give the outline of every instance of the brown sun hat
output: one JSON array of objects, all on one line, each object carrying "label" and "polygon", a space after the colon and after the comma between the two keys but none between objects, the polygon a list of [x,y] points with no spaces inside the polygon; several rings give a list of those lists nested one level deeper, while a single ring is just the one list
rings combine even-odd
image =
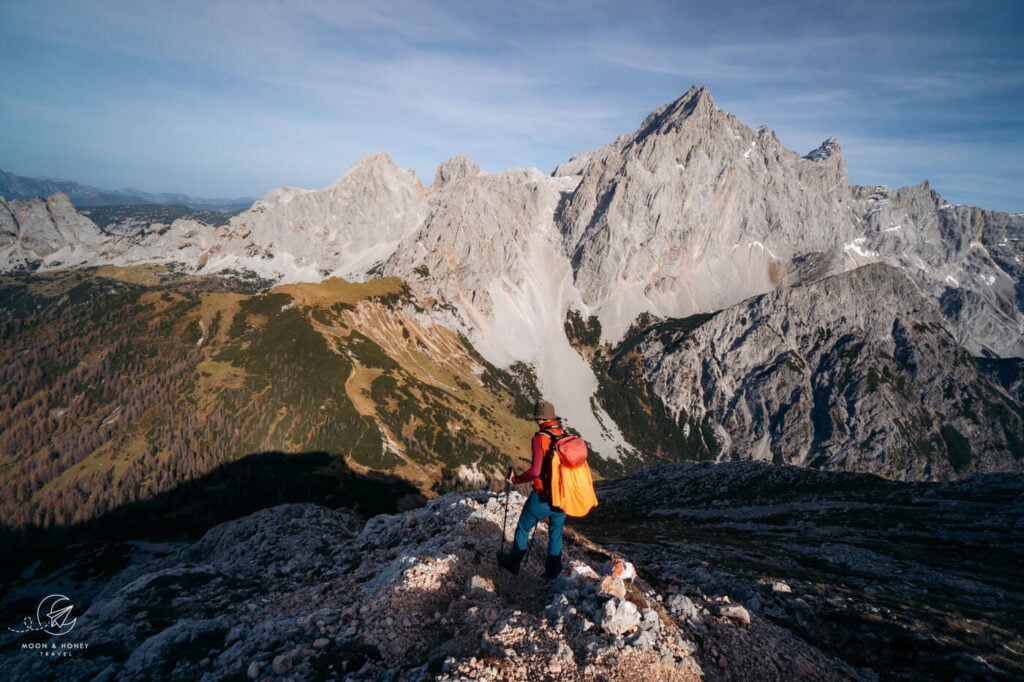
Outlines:
[{"label": "brown sun hat", "polygon": [[552,403],[544,400],[540,400],[536,402],[533,414],[532,419],[552,420],[557,419],[555,409]]}]

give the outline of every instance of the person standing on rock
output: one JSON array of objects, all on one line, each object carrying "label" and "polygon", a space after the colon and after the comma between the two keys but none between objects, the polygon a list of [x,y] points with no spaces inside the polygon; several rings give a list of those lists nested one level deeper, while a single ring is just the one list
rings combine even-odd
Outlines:
[{"label": "person standing on rock", "polygon": [[549,402],[541,400],[536,403],[533,416],[538,426],[538,431],[531,440],[532,462],[530,468],[518,475],[508,477],[508,482],[514,485],[532,483],[534,488],[525,503],[519,518],[511,551],[498,554],[498,565],[514,574],[518,574],[526,549],[531,530],[544,518],[550,518],[548,548],[544,577],[549,581],[558,576],[562,569],[562,535],[567,513],[552,505],[550,495],[553,451],[552,436],[558,437],[564,433],[553,405]]}]

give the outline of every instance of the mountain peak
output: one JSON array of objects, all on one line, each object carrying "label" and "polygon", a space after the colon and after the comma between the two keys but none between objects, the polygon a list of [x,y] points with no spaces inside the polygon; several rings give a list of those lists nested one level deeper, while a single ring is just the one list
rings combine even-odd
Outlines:
[{"label": "mountain peak", "polygon": [[693,85],[678,101],[688,100],[701,101],[706,101],[710,106],[714,106],[714,102],[710,92],[706,86],[700,85]]},{"label": "mountain peak", "polygon": [[468,157],[460,154],[440,164],[437,168],[433,184],[434,188],[441,188],[451,183],[464,178],[478,176],[481,172],[479,166]]},{"label": "mountain peak", "polygon": [[712,95],[706,86],[700,85],[693,85],[688,91],[669,106],[670,111],[682,113],[687,116],[699,108],[714,108],[715,104]]},{"label": "mountain peak", "polygon": [[335,190],[371,184],[379,189],[384,190],[389,187],[403,187],[411,183],[422,192],[422,185],[415,171],[400,167],[387,152],[382,151],[359,159],[340,177],[327,189]]},{"label": "mountain peak", "polygon": [[359,159],[331,186],[337,185],[350,176],[355,175],[371,174],[385,170],[390,171],[396,171],[401,170],[387,152],[381,151]]},{"label": "mountain peak", "polygon": [[676,129],[685,122],[692,118],[699,119],[710,115],[715,109],[714,101],[708,89],[704,86],[694,85],[682,96],[670,104],[666,104],[652,111],[644,121],[634,136],[634,141],[640,141],[655,133],[668,133]]},{"label": "mountain peak", "polygon": [[836,137],[832,136],[822,142],[820,146],[803,157],[806,159],[817,162],[824,161],[834,156],[841,156],[841,147]]}]

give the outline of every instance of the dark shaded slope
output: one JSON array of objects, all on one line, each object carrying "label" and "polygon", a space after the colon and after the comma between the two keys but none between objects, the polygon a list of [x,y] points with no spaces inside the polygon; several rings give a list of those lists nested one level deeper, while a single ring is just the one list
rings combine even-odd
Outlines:
[{"label": "dark shaded slope", "polygon": [[[747,606],[757,618],[788,628],[811,644],[857,668],[869,668],[886,680],[1018,679],[1024,672],[1019,652],[1024,651],[1024,593],[1019,580],[1024,558],[1024,478],[1010,475],[985,475],[950,484],[900,483],[869,476],[746,463],[665,465],[646,469],[633,476],[599,484],[600,507],[577,526],[591,538],[636,559],[651,580],[672,594],[697,588],[707,595],[727,595]],[[736,670],[718,669],[708,679],[738,679]],[[717,659],[701,658],[706,670]]]}]

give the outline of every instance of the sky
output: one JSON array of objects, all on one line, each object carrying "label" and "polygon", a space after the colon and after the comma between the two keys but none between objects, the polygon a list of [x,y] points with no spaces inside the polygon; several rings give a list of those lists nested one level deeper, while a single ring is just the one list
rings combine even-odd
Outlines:
[{"label": "sky", "polygon": [[107,189],[129,187],[209,198],[258,197],[281,185],[317,189],[331,184],[360,158],[383,150],[429,185],[439,162],[465,153],[487,172],[530,166],[548,172],[580,150],[594,149],[638,128],[646,114],[698,84],[708,87],[717,105],[753,128],[767,124],[786,147],[804,155],[832,135],[839,139],[852,183],[898,187],[927,181],[949,202],[1024,213],[1024,0],[858,0],[852,3],[829,0],[686,0],[442,1],[88,0],[0,0],[0,169],[20,175],[66,179]]}]

